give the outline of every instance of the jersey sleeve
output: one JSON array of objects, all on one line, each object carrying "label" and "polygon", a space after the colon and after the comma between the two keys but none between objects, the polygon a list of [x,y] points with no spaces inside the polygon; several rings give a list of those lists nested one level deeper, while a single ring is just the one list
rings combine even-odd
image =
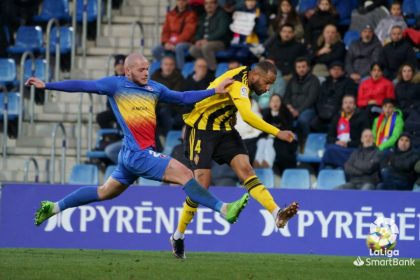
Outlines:
[{"label": "jersey sleeve", "polygon": [[188,105],[193,104],[202,100],[215,94],[215,89],[211,89],[194,91],[184,91],[186,92],[174,91],[169,89],[165,86],[160,84],[159,87],[158,85],[160,91],[159,100],[164,102],[173,103],[184,105]]},{"label": "jersey sleeve", "polygon": [[118,85],[118,81],[119,81],[117,77],[108,77],[97,80],[90,81],[84,80],[69,80],[65,81],[55,82],[46,83],[45,88],[50,90],[54,90],[66,92],[83,92],[100,94],[104,95],[108,95],[110,96],[114,94],[116,90]]},{"label": "jersey sleeve", "polygon": [[231,97],[234,104],[242,118],[246,123],[253,127],[271,135],[276,136],[280,130],[277,128],[266,122],[252,111],[251,104],[249,97],[249,88],[245,84],[235,81],[229,88],[229,94]]}]

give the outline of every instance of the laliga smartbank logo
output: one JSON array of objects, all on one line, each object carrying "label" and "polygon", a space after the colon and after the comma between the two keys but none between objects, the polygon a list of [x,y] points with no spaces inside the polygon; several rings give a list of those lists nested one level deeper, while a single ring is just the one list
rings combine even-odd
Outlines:
[{"label": "laliga smartbank logo", "polygon": [[[395,257],[400,256],[398,249],[395,249],[399,232],[398,228],[393,219],[382,217],[378,217],[374,222],[370,224],[370,230],[367,236],[366,243],[369,250],[369,254],[371,257],[362,259],[359,255],[353,262],[354,265],[358,267],[365,266],[414,266],[415,264],[414,259],[399,259]],[[379,257],[386,257],[384,258],[377,258]],[[375,259],[371,258],[376,257]]]}]

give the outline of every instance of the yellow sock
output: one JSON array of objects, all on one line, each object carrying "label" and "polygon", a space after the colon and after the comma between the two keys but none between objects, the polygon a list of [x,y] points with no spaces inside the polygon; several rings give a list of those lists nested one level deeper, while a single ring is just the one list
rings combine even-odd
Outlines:
[{"label": "yellow sock", "polygon": [[244,186],[252,197],[256,200],[267,210],[271,213],[276,209],[278,208],[278,206],[275,202],[274,199],[270,193],[257,177],[256,175],[250,177],[244,181]]},{"label": "yellow sock", "polygon": [[180,233],[184,234],[186,230],[187,227],[192,220],[197,210],[198,204],[194,202],[188,197],[187,196],[186,200],[183,205],[183,208],[180,220],[178,224],[177,231]]}]

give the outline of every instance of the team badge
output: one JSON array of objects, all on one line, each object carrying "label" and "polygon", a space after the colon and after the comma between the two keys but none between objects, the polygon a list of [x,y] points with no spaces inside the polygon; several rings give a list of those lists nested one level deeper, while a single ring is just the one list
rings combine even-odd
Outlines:
[{"label": "team badge", "polygon": [[145,88],[146,90],[153,91],[153,88],[150,86],[149,85],[145,86]]},{"label": "team badge", "polygon": [[248,91],[247,86],[246,88],[245,86],[241,88],[241,96],[244,97],[248,98]]}]

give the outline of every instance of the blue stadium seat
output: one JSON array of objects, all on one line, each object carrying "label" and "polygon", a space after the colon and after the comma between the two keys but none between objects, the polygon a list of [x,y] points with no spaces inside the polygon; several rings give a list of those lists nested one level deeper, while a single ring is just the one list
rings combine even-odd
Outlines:
[{"label": "blue stadium seat", "polygon": [[[8,95],[8,120],[14,120],[18,119],[19,114],[20,102],[20,94],[15,92],[9,92]],[[3,120],[4,102],[4,94],[0,92],[0,118],[1,122]]]},{"label": "blue stadium seat", "polygon": [[[97,4],[97,0],[88,0],[87,3],[87,22],[91,22],[96,21],[96,20],[98,13]],[[83,21],[83,4],[84,0],[77,0],[77,12],[76,14],[77,18],[77,22],[79,22],[79,23]]]},{"label": "blue stadium seat", "polygon": [[308,10],[316,7],[317,1],[318,0],[300,0],[298,5],[297,8],[297,12],[300,13],[304,13]]},{"label": "blue stadium seat", "polygon": [[325,189],[330,190],[335,188],[336,187],[346,183],[345,175],[343,170],[339,169],[324,169],[319,172],[317,180],[317,189]]},{"label": "blue stadium seat", "polygon": [[69,12],[69,1],[67,0],[43,0],[41,7],[41,11],[39,15],[34,16],[34,20],[38,22],[48,22],[50,19],[55,18],[59,20],[63,20],[67,21],[71,19]]},{"label": "blue stadium seat", "polygon": [[420,185],[416,184],[414,184],[413,191],[418,192],[420,192]]},{"label": "blue stadium seat", "polygon": [[221,60],[225,60],[225,61],[230,59],[234,57],[235,53],[234,54],[234,49],[230,48],[222,51],[218,51],[215,53],[216,59],[220,61]]},{"label": "blue stadium seat", "polygon": [[170,155],[172,152],[173,148],[177,145],[181,143],[180,138],[182,137],[182,133],[181,130],[172,130],[168,132],[166,136],[166,141],[164,147],[163,154]]},{"label": "blue stadium seat", "polygon": [[159,68],[160,70],[160,61],[155,61],[157,60],[153,61],[150,65],[149,70],[149,76],[152,76]]},{"label": "blue stadium seat", "polygon": [[118,166],[114,165],[109,165],[106,169],[104,175],[104,182],[106,182],[106,180],[110,177],[112,173],[116,168]]},{"label": "blue stadium seat", "polygon": [[194,62],[189,62],[185,63],[183,68],[182,70],[182,74],[184,78],[186,78],[191,74],[194,72]]},{"label": "blue stadium seat", "polygon": [[220,76],[228,70],[228,63],[219,63],[217,66],[215,75],[217,76],[215,77],[219,77]]},{"label": "blue stadium seat", "polygon": [[309,189],[311,184],[310,181],[310,175],[307,169],[286,169],[283,173],[281,180],[281,188],[294,189]]},{"label": "blue stadium seat", "polygon": [[14,60],[13,59],[5,58],[1,58],[0,61],[0,84],[5,85],[5,86],[14,84],[16,81],[16,74],[17,76],[16,69],[16,64]]},{"label": "blue stadium seat", "polygon": [[274,173],[272,169],[270,168],[255,168],[255,172],[257,176],[264,185],[268,188],[274,188]]},{"label": "blue stadium seat", "polygon": [[7,51],[12,54],[21,54],[26,51],[39,52],[42,47],[43,43],[42,31],[41,27],[37,26],[20,26],[17,32],[16,36],[15,45],[8,48]]},{"label": "blue stadium seat", "polygon": [[[104,135],[111,134],[121,135],[121,131],[118,129],[99,129],[96,133],[96,139],[95,148],[99,149],[100,144],[103,139]],[[89,158],[105,159],[108,157],[107,156],[103,150],[90,150],[92,151],[87,151],[86,156]]]},{"label": "blue stadium seat", "polygon": [[96,165],[88,164],[76,164],[72,169],[69,181],[69,184],[82,185],[99,185],[99,178],[98,174],[99,174],[98,168]]},{"label": "blue stadium seat", "polygon": [[345,33],[343,41],[346,47],[346,49],[350,49],[349,48],[352,42],[359,39],[360,38],[360,34],[359,31],[354,30],[350,30]]},{"label": "blue stadium seat", "polygon": [[[69,54],[71,51],[73,35],[73,28],[71,27],[60,27],[60,46],[61,54]],[[53,27],[51,31],[50,40],[50,53],[51,53],[55,54],[56,42],[57,42],[56,35],[57,31],[56,27]],[[41,48],[41,52],[44,53],[46,52],[46,48]]]},{"label": "blue stadium seat", "polygon": [[139,179],[139,186],[161,186],[162,184],[162,182],[148,179],[141,177]]},{"label": "blue stadium seat", "polygon": [[404,0],[402,6],[402,11],[405,16],[410,15],[419,15],[420,13],[420,1],[416,0]]},{"label": "blue stadium seat", "polygon": [[344,1],[342,0],[333,0],[332,2],[336,9],[339,15],[340,19],[339,21],[339,25],[350,25],[351,17],[352,10],[357,7],[357,2],[355,7],[351,0]]},{"label": "blue stadium seat", "polygon": [[24,64],[24,80],[28,79],[28,78],[33,76],[44,81],[48,80],[47,79],[46,66],[46,60],[44,59],[36,59],[35,62],[35,71],[34,76],[32,73],[32,60],[28,59],[27,59]]},{"label": "blue stadium seat", "polygon": [[322,155],[325,149],[326,139],[326,134],[320,133],[311,133],[310,135],[309,133],[304,149],[304,153],[302,154],[298,154],[297,159],[298,162],[315,163],[320,163],[321,161]]}]

